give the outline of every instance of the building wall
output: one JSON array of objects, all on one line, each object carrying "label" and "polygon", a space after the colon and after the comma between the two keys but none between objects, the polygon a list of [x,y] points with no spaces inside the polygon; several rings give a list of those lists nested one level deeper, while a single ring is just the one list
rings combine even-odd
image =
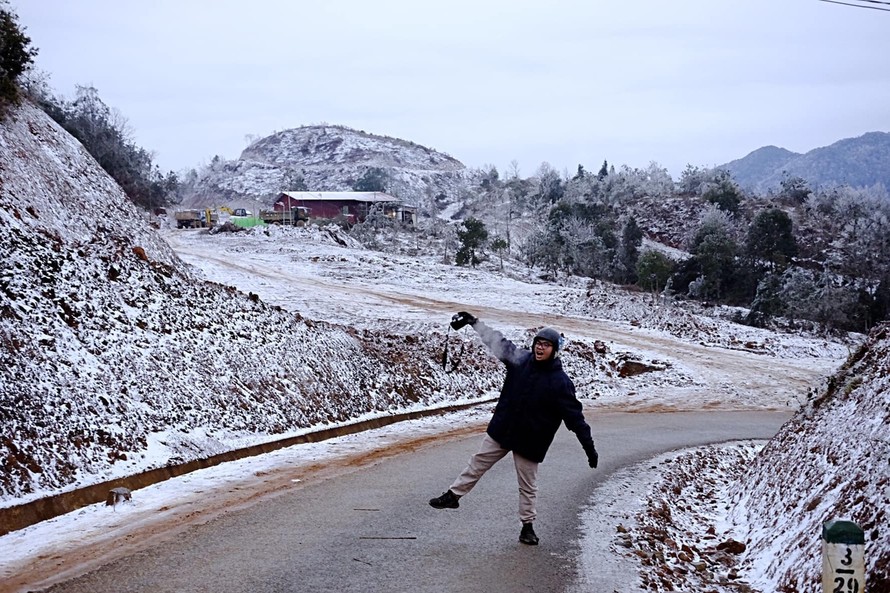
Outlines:
[{"label": "building wall", "polygon": [[[374,203],[357,200],[303,200],[282,194],[273,206],[275,210],[287,210],[294,207],[302,206],[310,209],[310,219],[333,219],[343,217],[344,211],[352,216],[352,222],[363,222]],[[411,225],[416,224],[416,215],[413,209],[405,209],[397,203],[385,202],[375,203],[383,206],[384,212],[402,222]]]},{"label": "building wall", "polygon": [[369,209],[369,203],[353,200],[302,200],[293,198],[289,196],[280,196],[273,206],[275,210],[286,210],[293,207],[302,206],[310,209],[310,218],[333,219],[342,216],[345,208],[347,213],[351,215],[355,221],[363,221]]}]

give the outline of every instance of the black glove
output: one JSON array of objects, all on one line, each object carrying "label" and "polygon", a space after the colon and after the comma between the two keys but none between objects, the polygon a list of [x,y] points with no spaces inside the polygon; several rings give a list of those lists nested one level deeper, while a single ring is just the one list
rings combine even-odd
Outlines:
[{"label": "black glove", "polygon": [[466,311],[461,311],[454,315],[452,318],[450,325],[454,330],[458,330],[469,324],[470,325],[474,325],[478,319]]},{"label": "black glove", "polygon": [[583,447],[587,456],[588,462],[590,468],[596,468],[598,464],[598,454],[596,450],[593,441]]}]

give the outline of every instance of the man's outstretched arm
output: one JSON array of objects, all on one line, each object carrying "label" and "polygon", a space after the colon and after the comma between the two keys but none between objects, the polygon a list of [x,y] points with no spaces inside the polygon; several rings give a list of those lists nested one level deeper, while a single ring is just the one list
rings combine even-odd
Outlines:
[{"label": "man's outstretched arm", "polygon": [[516,364],[520,359],[520,351],[513,342],[504,337],[502,333],[490,327],[469,312],[461,311],[456,314],[452,317],[451,326],[453,329],[458,330],[468,325],[472,326],[483,342],[489,349],[495,357],[507,364]]}]

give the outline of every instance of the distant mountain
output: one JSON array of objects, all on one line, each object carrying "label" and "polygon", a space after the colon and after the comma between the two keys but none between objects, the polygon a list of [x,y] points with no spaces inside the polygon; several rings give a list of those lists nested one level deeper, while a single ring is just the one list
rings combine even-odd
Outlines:
[{"label": "distant mountain", "polygon": [[770,145],[758,149],[752,152],[745,157],[731,162],[721,167],[730,171],[735,179],[744,186],[749,180],[758,180],[762,178],[764,171],[772,172],[784,170],[790,162],[803,155],[785,149]]},{"label": "distant mountain", "polygon": [[849,185],[855,187],[868,187],[879,183],[890,188],[890,132],[870,132],[856,138],[843,139],[828,146],[814,149],[804,154],[798,154],[772,145],[758,149],[741,159],[735,160],[719,167],[730,172],[735,180],[747,190],[763,193],[780,187],[780,183],[785,175],[803,178],[813,187],[831,185]]},{"label": "distant mountain", "polygon": [[234,161],[215,160],[199,177],[185,200],[192,205],[219,205],[223,200],[230,204],[242,201],[267,201],[282,191],[298,189],[297,183],[300,178],[307,189],[313,191],[348,191],[369,169],[382,169],[388,176],[387,190],[398,195],[408,202],[416,202],[432,193],[452,193],[461,185],[467,168],[459,161],[448,155],[406,140],[372,134],[337,125],[312,125],[281,131],[254,142]]}]

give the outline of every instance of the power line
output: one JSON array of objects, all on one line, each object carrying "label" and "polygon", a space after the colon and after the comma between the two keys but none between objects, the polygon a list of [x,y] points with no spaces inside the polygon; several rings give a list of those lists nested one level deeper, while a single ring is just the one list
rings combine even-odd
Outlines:
[{"label": "power line", "polygon": [[[843,2],[836,0],[820,0],[820,1],[854,7],[871,9],[890,12],[890,8],[887,8],[875,6],[871,6],[860,4],[855,4],[847,2]],[[890,6],[890,2],[879,0],[861,0],[861,1]]]}]

